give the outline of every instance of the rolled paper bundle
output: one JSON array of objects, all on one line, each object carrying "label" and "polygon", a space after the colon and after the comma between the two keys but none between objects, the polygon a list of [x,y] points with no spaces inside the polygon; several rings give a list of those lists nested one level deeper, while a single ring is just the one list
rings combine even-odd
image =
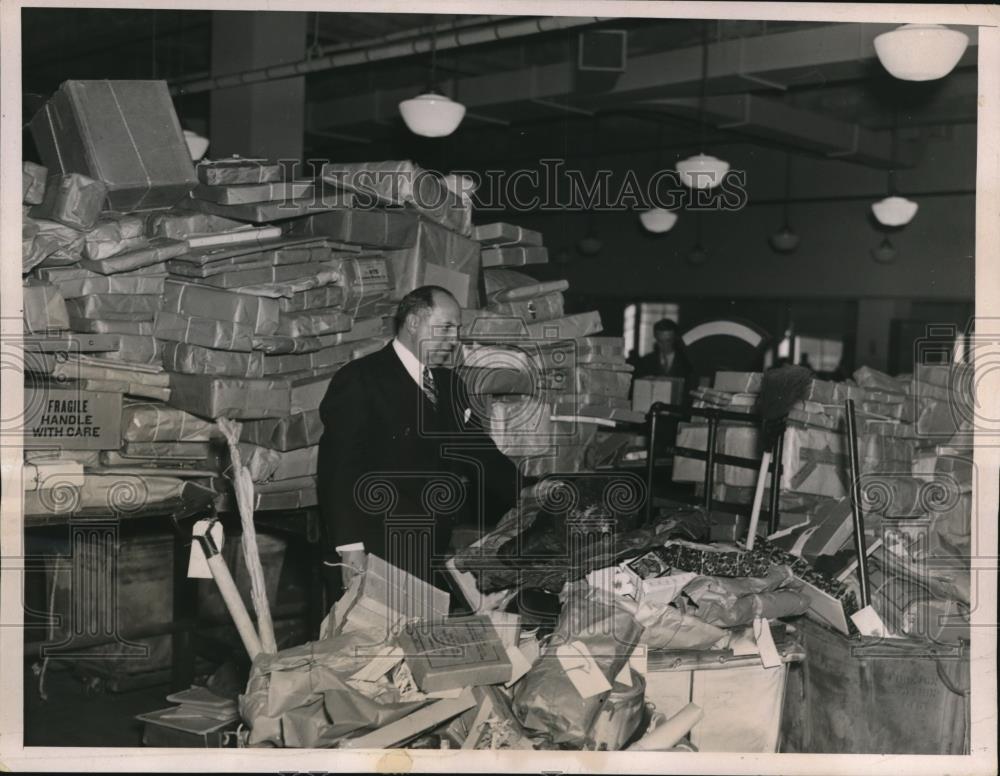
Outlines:
[{"label": "rolled paper bundle", "polygon": [[689,703],[675,715],[628,747],[628,751],[664,751],[673,748],[703,717],[703,709],[695,704]]}]

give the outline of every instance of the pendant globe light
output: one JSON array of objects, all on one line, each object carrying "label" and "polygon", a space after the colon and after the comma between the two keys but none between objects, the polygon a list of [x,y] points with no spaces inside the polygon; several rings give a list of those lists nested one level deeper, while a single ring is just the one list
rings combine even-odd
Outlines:
[{"label": "pendant globe light", "polygon": [[438,91],[435,80],[436,70],[436,31],[432,26],[431,37],[431,59],[429,84],[425,92],[413,98],[400,102],[398,107],[404,121],[412,133],[425,137],[444,137],[452,134],[463,120],[466,110],[465,106],[458,102],[452,100]]},{"label": "pendant globe light", "polygon": [[874,261],[881,264],[890,264],[894,262],[897,254],[895,246],[894,246],[887,235],[876,248],[872,249],[871,254]]},{"label": "pendant globe light", "polygon": [[952,71],[962,56],[969,42],[968,36],[961,32],[936,24],[908,24],[879,35],[874,40],[874,47],[879,60],[888,72],[897,79],[911,81],[924,81],[940,79]]},{"label": "pendant globe light", "polygon": [[[712,156],[700,152],[677,163],[676,169],[683,184],[694,189],[711,189],[717,187],[722,181],[730,166],[729,163]],[[701,91],[699,101],[698,121],[699,129],[699,146],[704,148],[705,110],[707,95],[708,65],[709,46],[708,41],[708,21],[703,25]]]},{"label": "pendant globe light", "polygon": [[897,165],[897,120],[894,112],[891,142],[891,166],[887,176],[887,196],[881,200],[872,204],[871,208],[874,216],[881,225],[889,227],[902,227],[909,223],[915,215],[919,207],[917,203],[897,194],[895,183],[895,169]]},{"label": "pendant globe light", "polygon": [[[678,215],[674,212],[665,208],[656,207],[639,214],[640,221],[643,227],[648,231],[655,234],[662,234],[670,231],[678,219]],[[656,172],[659,172],[662,161],[663,133],[663,125],[660,124],[658,130],[658,141],[656,157]]]},{"label": "pendant globe light", "polygon": [[782,206],[783,218],[783,224],[782,228],[770,236],[769,241],[772,248],[779,253],[792,253],[797,247],[801,238],[793,231],[789,224],[788,211],[791,187],[791,154],[786,154],[784,202]]}]

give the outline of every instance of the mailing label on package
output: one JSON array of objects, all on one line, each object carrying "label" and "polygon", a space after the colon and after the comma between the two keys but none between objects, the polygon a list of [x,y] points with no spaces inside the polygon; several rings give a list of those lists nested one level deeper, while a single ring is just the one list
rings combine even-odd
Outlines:
[{"label": "mailing label on package", "polygon": [[568,644],[560,645],[556,651],[558,659],[577,690],[584,699],[605,692],[610,691],[612,687],[597,665],[583,641],[576,641]]},{"label": "mailing label on package", "polygon": [[506,651],[512,667],[511,679],[505,683],[505,687],[510,687],[522,677],[530,670],[532,664],[520,649],[516,646],[508,645]]},{"label": "mailing label on package", "polygon": [[751,628],[747,628],[734,635],[730,642],[730,648],[734,656],[744,656],[759,655],[760,651],[755,639]]},{"label": "mailing label on package", "polygon": [[762,664],[766,668],[772,668],[782,666],[782,661],[774,643],[769,623],[766,618],[755,618],[753,624],[754,633]]},{"label": "mailing label on package", "polygon": [[[197,539],[192,541],[187,574],[188,578],[196,578],[211,579],[213,575],[201,544]],[[216,547],[221,551],[224,539],[223,525],[220,521],[200,520],[193,525],[192,536],[204,535],[209,531]]]},{"label": "mailing label on package", "polygon": [[404,653],[401,647],[386,646],[382,648],[368,664],[354,674],[351,678],[356,680],[374,682],[390,670],[403,659]]}]

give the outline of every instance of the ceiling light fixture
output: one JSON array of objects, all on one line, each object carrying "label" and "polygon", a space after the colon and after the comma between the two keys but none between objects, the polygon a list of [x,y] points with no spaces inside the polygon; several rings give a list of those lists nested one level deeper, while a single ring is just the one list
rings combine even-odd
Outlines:
[{"label": "ceiling light fixture", "polygon": [[967,34],[936,24],[906,24],[894,30],[878,35],[874,40],[874,47],[879,60],[888,72],[897,79],[911,81],[924,81],[940,79],[952,71],[964,53],[969,41]]},{"label": "ceiling light fixture", "polygon": [[429,85],[425,92],[413,98],[400,102],[398,107],[404,121],[412,133],[425,137],[444,137],[452,134],[462,122],[466,112],[464,105],[442,94],[436,87],[435,77],[436,73],[436,31],[432,26],[431,39],[431,60]]},{"label": "ceiling light fixture", "polygon": [[897,194],[895,182],[895,169],[897,165],[897,119],[894,111],[891,141],[891,166],[887,175],[887,196],[881,200],[872,204],[871,209],[877,221],[884,226],[891,227],[902,227],[909,223],[917,212],[919,204]]},{"label": "ceiling light fixture", "polygon": [[209,140],[190,130],[183,130],[183,136],[191,157],[192,161],[196,162],[202,159],[208,148],[209,144]]},{"label": "ceiling light fixture", "polygon": [[785,191],[782,209],[783,215],[783,225],[781,229],[770,236],[769,241],[772,248],[779,253],[789,253],[795,250],[799,244],[800,238],[792,229],[789,224],[788,209],[791,187],[791,155],[786,153],[785,178]]},{"label": "ceiling light fixture", "polygon": [[[728,162],[701,152],[676,163],[676,169],[683,184],[694,189],[711,189],[717,187],[722,181],[730,166]],[[699,133],[699,146],[704,148],[705,120],[705,109],[707,98],[708,60],[709,51],[708,36],[708,21],[703,26],[701,91],[699,101],[698,121]]]},{"label": "ceiling light fixture", "polygon": [[639,217],[644,228],[650,232],[658,234],[666,233],[672,229],[678,219],[677,214],[669,210],[662,208],[655,208],[641,213]]},{"label": "ceiling light fixture", "polygon": [[897,254],[897,250],[886,235],[878,247],[872,249],[871,254],[873,259],[878,263],[885,264],[889,264],[894,262]]}]

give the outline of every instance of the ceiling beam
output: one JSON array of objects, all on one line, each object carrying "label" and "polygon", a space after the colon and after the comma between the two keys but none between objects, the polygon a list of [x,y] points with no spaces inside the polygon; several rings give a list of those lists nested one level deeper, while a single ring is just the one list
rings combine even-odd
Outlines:
[{"label": "ceiling beam", "polygon": [[[488,109],[492,115],[516,118],[519,104],[540,100],[552,100],[591,110],[626,107],[653,98],[690,96],[701,80],[701,46],[693,46],[629,58],[627,68],[609,91],[585,94],[575,91],[578,77],[575,62],[561,62],[446,81],[444,91],[471,109]],[[760,90],[762,81],[777,87],[818,85],[868,76],[875,60],[873,38],[894,25],[845,23],[711,43],[708,72],[710,93],[743,93],[751,89]],[[310,107],[312,127],[321,128],[366,124],[379,115],[392,115],[398,102],[412,95],[412,88],[383,89],[375,99],[366,94],[317,102]],[[961,61],[965,64],[976,63],[977,39],[975,28],[962,28],[970,37],[970,44]],[[852,147],[849,135],[840,147]]]},{"label": "ceiling beam", "polygon": [[[729,129],[849,161],[875,167],[889,168],[893,164],[891,135],[888,131],[878,132],[868,130],[856,124],[787,105],[777,100],[745,94],[709,96],[705,101],[705,120],[721,129]],[[647,100],[642,104],[662,109],[667,112],[697,118],[699,105],[697,98]],[[902,166],[910,166],[914,160],[906,159],[900,153],[898,163]]]}]

